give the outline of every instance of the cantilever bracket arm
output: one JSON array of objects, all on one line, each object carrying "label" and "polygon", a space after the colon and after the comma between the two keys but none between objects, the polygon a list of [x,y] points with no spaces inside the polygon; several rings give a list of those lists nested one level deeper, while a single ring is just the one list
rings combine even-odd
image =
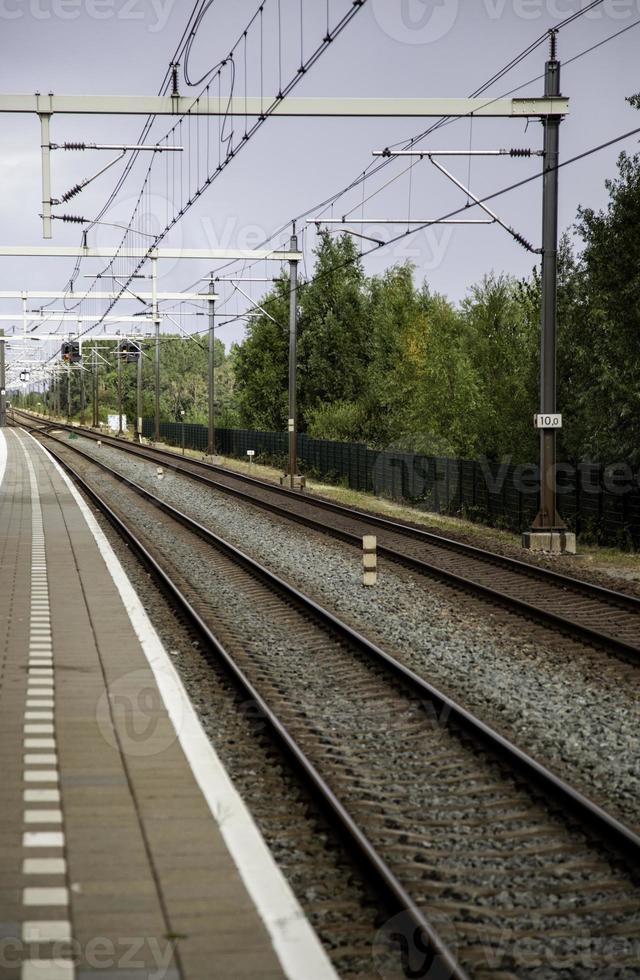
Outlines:
[{"label": "cantilever bracket arm", "polygon": [[436,161],[430,154],[426,154],[433,165],[459,188],[465,193],[486,213],[523,247],[528,251],[534,254],[540,254],[542,249],[536,249],[521,235],[500,219],[501,218],[475,195],[460,181],[441,164]]}]

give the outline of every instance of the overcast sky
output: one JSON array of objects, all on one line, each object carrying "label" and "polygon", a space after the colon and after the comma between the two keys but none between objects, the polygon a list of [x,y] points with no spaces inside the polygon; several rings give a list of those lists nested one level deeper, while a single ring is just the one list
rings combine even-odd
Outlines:
[{"label": "overcast sky", "polygon": [[[302,80],[294,95],[417,97],[467,96],[545,30],[587,4],[577,0],[368,0],[359,14]],[[192,0],[0,0],[1,88],[3,93],[112,94],[156,94],[191,11]],[[420,120],[270,120],[213,184],[162,244],[201,247],[248,247],[347,184],[370,164],[372,151],[417,134],[428,125]],[[638,59],[640,0],[609,0],[561,31],[558,55],[563,62],[628,26],[626,32],[562,69],[562,93],[571,99],[570,114],[561,126],[561,158],[565,158],[640,125],[640,115],[624,99],[640,89]],[[409,258],[432,288],[459,302],[471,285],[492,270],[524,276],[536,261],[496,225],[489,227],[432,227],[378,252],[365,261],[370,273]],[[42,244],[39,130],[37,117],[4,114],[0,155],[1,239],[2,244]],[[465,197],[424,161],[373,198],[364,205],[364,217],[432,218],[464,203]],[[598,208],[606,205],[605,177],[613,175],[619,150],[636,151],[637,136],[560,171],[560,226],[570,227],[580,204]],[[195,78],[224,56],[258,5],[257,0],[213,0],[194,41],[189,68]],[[450,148],[542,146],[541,124],[505,119],[455,122],[430,137],[425,145]],[[73,259],[1,259],[0,289],[64,289],[74,266]],[[51,140],[136,141],[143,121],[140,117],[52,117]],[[478,195],[488,194],[537,170],[540,159],[522,161],[507,159],[446,161],[447,166]],[[541,218],[541,186],[535,182],[492,203],[500,217],[539,247]],[[53,196],[100,168],[110,155],[56,152],[53,161]],[[120,172],[120,164],[59,210],[92,218],[104,204]],[[284,74],[300,50],[300,0],[281,0]],[[542,74],[547,48],[544,44],[489,90],[497,96]],[[183,289],[210,270],[211,262],[161,263],[161,289]],[[137,167],[103,220],[127,223],[140,190],[142,170]],[[316,45],[326,20],[326,0],[304,0],[303,50]],[[241,313],[248,301],[227,285],[221,287],[220,309]],[[276,0],[267,0],[263,20],[266,51],[274,42]],[[78,244],[79,226],[54,224],[54,243]],[[354,208],[353,216],[361,216],[362,187],[335,206],[334,217]],[[86,287],[104,262],[84,259],[75,289]],[[121,238],[118,229],[103,227],[92,231],[90,241],[109,246]],[[399,163],[364,185],[366,198],[407,164]],[[329,0],[329,18],[333,24],[350,5],[349,0]],[[155,229],[163,225],[166,201],[151,200]],[[258,87],[257,56],[249,55],[249,86]],[[221,330],[224,342],[242,337],[241,323]],[[541,79],[523,88],[517,95],[542,94]],[[305,235],[306,267],[311,270],[312,229]],[[164,134],[172,121],[163,119],[152,130],[156,140]],[[183,320],[186,329],[203,329],[203,320],[193,317]],[[243,289],[257,298],[263,284],[244,284]],[[386,240],[390,229],[363,230]],[[267,66],[265,88],[276,83]],[[3,313],[19,309],[4,299]],[[217,141],[217,121],[210,122],[212,138]],[[251,275],[265,276],[263,263]],[[236,120],[236,138],[245,125]]]}]

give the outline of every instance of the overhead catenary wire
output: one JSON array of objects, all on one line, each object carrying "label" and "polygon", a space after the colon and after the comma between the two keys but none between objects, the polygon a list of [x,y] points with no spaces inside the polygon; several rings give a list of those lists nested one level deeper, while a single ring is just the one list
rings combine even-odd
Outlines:
[{"label": "overhead catenary wire", "polygon": [[[565,66],[585,55],[598,48],[636,26],[640,21],[636,21],[615,32],[607,38],[600,41],[574,56],[573,58],[567,59],[564,63]],[[578,12],[565,19],[558,27],[566,26],[569,23],[573,22],[577,17],[581,16],[597,5],[597,2],[589,5],[581,11]],[[535,49],[535,47],[538,42],[534,42],[519,56],[511,61],[508,65],[518,64],[530,51]],[[360,181],[366,180],[367,176],[370,176],[369,168],[365,168],[354,182],[352,186],[357,186]],[[492,80],[503,76],[509,66],[505,66],[505,68],[500,70],[496,75],[492,76]],[[346,192],[347,188],[344,188],[338,195],[334,195],[330,200],[334,200]],[[319,206],[308,210],[298,217],[302,217],[310,213],[311,210],[317,210]],[[412,229],[412,234],[420,230],[420,226],[419,228]],[[544,40],[546,36],[545,33],[540,40]],[[330,5],[327,2],[327,13]],[[412,140],[418,139],[420,137],[413,137]],[[79,261],[75,264],[79,267]],[[274,235],[278,234],[277,230],[274,234]],[[369,254],[368,252],[361,254]],[[446,123],[446,120],[441,121]],[[389,162],[386,160],[385,164]],[[246,44],[246,38],[244,40]],[[370,250],[375,251],[376,249]]]},{"label": "overhead catenary wire", "polygon": [[[294,74],[249,129],[245,140],[237,147],[233,146],[233,129],[230,128],[229,134],[225,136],[225,128],[229,112],[224,113],[224,118],[221,141],[228,143],[227,156],[221,159],[215,172],[208,175],[206,181],[191,193],[188,199],[160,233],[156,236],[155,243],[149,246],[148,253],[161,242],[168,232],[226,167],[238,152],[259,129],[281,101],[289,94],[297,84],[303,74],[297,69]],[[344,30],[365,4],[367,0],[358,0],[344,14],[331,30],[329,36],[323,39],[308,57],[304,66],[306,71],[318,60],[331,42]],[[231,85],[229,92],[229,101],[232,97],[235,78],[235,68],[232,55],[234,50],[243,40],[242,35],[230,54],[220,65],[232,65]],[[107,265],[107,269],[117,262],[126,240],[128,231],[119,245],[111,262]],[[135,274],[144,263],[145,257],[137,263],[129,274]],[[117,301],[113,300],[101,314],[106,317]],[[132,224],[140,204],[140,197],[130,224]],[[148,182],[152,163],[145,179],[144,189]],[[260,9],[264,9],[264,2]],[[98,318],[98,324],[102,321]]]},{"label": "overhead catenary wire", "polygon": [[[482,85],[472,94],[481,93],[490,85],[518,64],[544,41],[548,34],[544,33],[516,56]],[[593,0],[593,2],[578,12],[566,18],[556,26],[557,30],[562,28],[598,5],[603,0]],[[358,178],[351,185],[356,187],[360,179],[365,179],[371,166],[363,172],[362,178]],[[416,142],[421,136],[411,138],[411,143]],[[389,162],[387,161],[375,168],[380,169]],[[299,217],[307,217],[311,209]],[[328,200],[334,200],[343,194],[339,194]],[[262,9],[260,9],[260,17],[262,23]],[[327,2],[327,16],[329,13],[329,6]],[[246,35],[244,41],[246,46]],[[322,206],[320,204],[315,210]],[[346,192],[345,188],[342,193]]]},{"label": "overhead catenary wire", "polygon": [[[295,220],[302,221],[312,214],[321,214],[323,210],[332,209],[338,200],[356,188],[367,179],[371,179],[380,171],[391,164],[391,160],[387,159],[380,163],[373,162],[341,189],[317,204],[296,215]],[[506,72],[523,60],[523,56],[536,49],[549,36],[546,31],[486,82],[469,95],[474,97],[483,92],[497,77],[503,77]],[[609,35],[605,38],[563,61],[564,68],[619,37],[628,31],[640,25],[640,18]],[[600,4],[593,2],[556,25],[555,30],[561,30]],[[542,73],[486,102],[487,106],[496,100],[513,94],[544,77]],[[389,145],[391,149],[400,146],[409,149],[422,139],[428,131]],[[380,192],[407,173],[406,167],[383,184],[377,191],[373,191],[366,200],[372,199]],[[288,225],[288,221],[276,229],[269,238],[262,241],[259,247],[263,247],[283,232]],[[458,120],[442,118],[438,124],[445,125]],[[360,205],[356,204],[353,208],[346,210],[344,216],[350,215]],[[228,262],[223,268],[230,266],[234,262]]]}]

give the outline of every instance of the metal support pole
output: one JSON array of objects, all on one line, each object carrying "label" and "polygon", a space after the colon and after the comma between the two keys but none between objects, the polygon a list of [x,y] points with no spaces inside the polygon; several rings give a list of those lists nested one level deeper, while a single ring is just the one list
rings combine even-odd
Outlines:
[{"label": "metal support pole", "polygon": [[[5,341],[0,339],[0,427],[6,426],[6,390],[5,386],[6,382],[5,375]],[[0,338],[4,337],[4,329],[0,329]]]},{"label": "metal support pole", "polygon": [[[215,453],[215,404],[214,400],[215,394],[215,336],[214,332],[215,318],[215,299],[208,299],[209,317],[208,354],[208,455],[212,457]],[[209,281],[209,294],[215,294],[213,278]]]},{"label": "metal support pole", "polygon": [[[297,469],[297,412],[296,397],[297,375],[297,294],[298,260],[292,259],[290,263],[290,299],[289,322],[289,411],[288,416],[289,454],[288,475],[291,488],[295,486],[295,479],[298,474]],[[290,245],[290,249],[297,252],[298,246],[295,224],[294,222]]]},{"label": "metal support pole", "polygon": [[71,365],[67,363],[67,423],[70,423],[71,419]]},{"label": "metal support pole", "polygon": [[[561,116],[549,116],[544,118],[542,262],[541,285],[541,342],[540,365],[540,411],[543,416],[556,413],[556,349],[558,198],[559,131]],[[532,527],[533,531],[551,532],[564,530],[566,526],[557,513],[556,504],[556,432],[552,429],[542,429],[540,433],[540,508]],[[545,67],[545,96],[558,96],[560,91],[560,64],[556,58],[556,34],[550,33],[550,56]]]},{"label": "metal support pole", "polygon": [[157,290],[157,258],[151,255],[152,297],[152,315],[155,327],[155,405],[154,438],[156,442],[160,442],[160,320],[158,311]]},{"label": "metal support pole", "polygon": [[98,386],[99,381],[98,374],[98,365],[97,350],[94,344],[92,351],[92,372],[93,388],[92,411],[92,426],[97,429],[99,422]]},{"label": "metal support pole", "polygon": [[119,422],[118,435],[123,435],[122,418],[122,381],[121,358],[120,353],[116,346],[117,372],[117,390],[118,410]]},{"label": "metal support pole", "polygon": [[42,205],[43,239],[52,239],[51,220],[51,181],[50,158],[50,114],[46,113],[40,113],[41,133],[41,156],[42,178]]},{"label": "metal support pole", "polygon": [[80,417],[81,425],[85,426],[86,420],[86,403],[85,380],[85,374],[84,367],[82,364],[80,367]]},{"label": "metal support pole", "polygon": [[142,369],[143,365],[142,344],[139,340],[139,351],[137,359],[137,404],[136,427],[136,441],[142,442]]}]

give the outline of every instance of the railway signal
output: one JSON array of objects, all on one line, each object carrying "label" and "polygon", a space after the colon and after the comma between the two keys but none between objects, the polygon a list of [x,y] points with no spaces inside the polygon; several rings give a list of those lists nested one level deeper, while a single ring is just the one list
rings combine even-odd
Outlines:
[{"label": "railway signal", "polygon": [[125,363],[137,363],[141,352],[140,345],[135,341],[126,339],[119,342],[117,348],[118,354]]},{"label": "railway signal", "polygon": [[66,341],[61,346],[61,357],[63,362],[68,365],[81,363],[82,357],[81,359],[80,343],[77,341]]}]

